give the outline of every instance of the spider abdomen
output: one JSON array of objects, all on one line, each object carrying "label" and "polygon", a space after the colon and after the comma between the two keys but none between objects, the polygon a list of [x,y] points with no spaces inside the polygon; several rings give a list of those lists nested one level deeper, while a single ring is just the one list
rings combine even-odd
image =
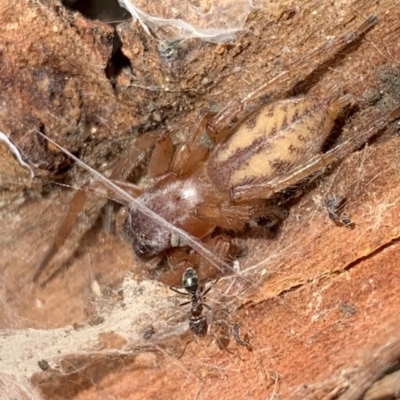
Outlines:
[{"label": "spider abdomen", "polygon": [[313,156],[319,153],[323,144],[333,127],[335,119],[343,106],[349,102],[349,97],[345,96],[327,99],[304,98],[285,100],[270,104],[249,116],[228,141],[217,146],[209,157],[207,172],[214,185],[222,191],[229,191],[234,187],[271,180],[286,173],[305,162]]}]

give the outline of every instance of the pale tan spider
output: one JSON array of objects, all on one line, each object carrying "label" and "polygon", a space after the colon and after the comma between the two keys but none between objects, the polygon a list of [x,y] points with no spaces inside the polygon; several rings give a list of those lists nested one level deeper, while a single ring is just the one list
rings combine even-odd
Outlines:
[{"label": "pale tan spider", "polygon": [[[135,187],[136,203],[131,204],[128,197],[122,195],[122,200],[130,209],[124,225],[126,238],[132,243],[135,253],[142,259],[163,258],[169,267],[170,275],[166,281],[170,284],[179,282],[183,272],[192,266],[204,275],[215,275],[215,264],[209,254],[196,244],[201,241],[217,259],[230,262],[237,252],[227,235],[213,235],[217,227],[230,231],[242,230],[248,221],[280,212],[267,200],[272,195],[299,182],[357,148],[370,136],[376,132],[375,126],[361,136],[361,141],[348,141],[323,154],[320,149],[333,128],[334,122],[342,108],[353,101],[351,96],[337,94],[334,89],[324,99],[308,97],[285,99],[295,84],[303,80],[319,66],[325,63],[341,49],[357,40],[377,22],[376,16],[370,16],[358,29],[341,36],[307,55],[270,81],[261,85],[242,99],[234,100],[219,112],[203,114],[186,142],[178,144],[174,150],[169,133],[153,132],[140,136],[125,153],[110,176],[110,180],[123,180],[128,173],[130,162],[151,147],[155,146],[149,165],[150,174],[159,177],[155,184],[145,191]],[[65,241],[85,204],[86,191],[77,191],[70,203],[70,209],[57,234],[54,242],[43,259],[33,279],[37,281],[50,260]],[[199,138],[205,131],[214,144],[211,149]],[[146,211],[146,207],[167,222],[157,221]]]}]

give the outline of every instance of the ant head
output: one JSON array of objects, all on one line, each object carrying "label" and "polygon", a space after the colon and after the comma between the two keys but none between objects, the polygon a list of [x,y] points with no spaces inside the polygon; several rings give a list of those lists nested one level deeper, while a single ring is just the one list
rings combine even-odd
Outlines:
[{"label": "ant head", "polygon": [[190,293],[194,293],[197,291],[199,282],[197,273],[192,267],[186,269],[182,277],[182,287]]}]

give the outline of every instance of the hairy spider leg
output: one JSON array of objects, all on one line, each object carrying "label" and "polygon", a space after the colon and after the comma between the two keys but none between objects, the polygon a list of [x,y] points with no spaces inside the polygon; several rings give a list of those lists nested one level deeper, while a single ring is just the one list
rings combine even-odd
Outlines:
[{"label": "hairy spider leg", "polygon": [[265,98],[268,102],[287,97],[289,93],[297,83],[306,79],[319,66],[323,65],[338,53],[339,51],[357,41],[376,24],[378,19],[376,15],[371,15],[355,30],[342,35],[335,39],[325,44],[288,66],[288,68],[269,81],[261,84],[254,90],[241,99],[235,99],[225,107],[208,122],[206,129],[209,136],[215,143],[222,143],[226,138],[233,131],[236,124],[232,127],[232,120],[239,121],[244,119],[249,112],[245,110],[250,104],[261,98]]},{"label": "hairy spider leg", "polygon": [[[133,188],[133,193],[134,197],[139,197],[143,191],[136,186],[123,182],[128,177],[136,163],[139,156],[144,152],[154,145],[154,149],[149,164],[149,171],[150,175],[156,177],[167,173],[170,165],[173,153],[173,145],[168,131],[155,131],[146,133],[135,140],[135,142],[125,150],[109,178],[111,180],[115,182],[118,180],[118,185],[131,193]],[[114,207],[115,203],[108,202],[105,209],[104,228],[107,233],[111,233],[114,217]]]},{"label": "hairy spider leg", "polygon": [[204,203],[198,206],[196,210],[196,215],[201,218],[206,218],[215,222],[215,224],[226,229],[230,229],[239,230],[244,228],[245,222],[250,219],[254,219],[266,216],[277,221],[281,221],[284,216],[284,214],[281,207],[267,203],[263,200],[256,200],[252,202],[246,202],[246,204],[232,204],[232,202],[224,202],[221,204]]},{"label": "hairy spider leg", "polygon": [[191,173],[198,164],[206,159],[208,154],[209,150],[206,146],[198,143],[199,137],[203,133],[208,121],[216,114],[204,110],[199,117],[197,124],[194,129],[185,142],[178,145],[176,149],[171,163],[170,172],[177,174],[179,176],[183,176]]}]

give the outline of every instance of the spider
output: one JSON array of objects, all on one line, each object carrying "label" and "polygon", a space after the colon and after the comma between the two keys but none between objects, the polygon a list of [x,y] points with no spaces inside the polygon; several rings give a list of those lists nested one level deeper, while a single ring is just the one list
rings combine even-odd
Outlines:
[{"label": "spider", "polygon": [[[123,155],[108,179],[74,158],[120,197],[129,210],[124,226],[125,236],[132,245],[135,253],[141,260],[166,259],[170,271],[159,278],[170,285],[179,281],[188,266],[195,268],[205,276],[215,275],[230,268],[229,262],[237,255],[228,235],[215,235],[217,228],[227,231],[240,231],[251,221],[272,215],[279,216],[280,209],[267,200],[273,195],[298,183],[319,170],[341,159],[359,147],[378,130],[375,125],[361,135],[361,139],[344,142],[325,153],[321,153],[322,146],[329,135],[341,110],[352,102],[352,96],[338,94],[332,89],[326,98],[301,97],[287,98],[295,84],[306,79],[316,68],[315,60],[322,65],[340,50],[361,38],[378,20],[373,14],[354,31],[343,35],[313,51],[268,82],[263,83],[242,99],[232,101],[218,113],[203,113],[185,143],[180,143],[174,149],[169,132],[149,132],[139,137]],[[158,179],[147,191],[135,186],[131,197],[110,181],[125,179],[128,174],[130,161],[154,146],[149,165],[149,173]],[[78,191],[72,198],[69,211],[59,230],[53,243],[44,257],[34,277],[37,282],[49,262],[65,241],[85,204],[86,191]],[[205,131],[213,145],[208,147],[200,137]],[[200,333],[204,327],[201,318],[193,321]],[[192,317],[197,318],[201,313],[194,312],[192,306]],[[201,308],[201,296],[196,304]],[[133,204],[132,195],[138,199]]]}]

